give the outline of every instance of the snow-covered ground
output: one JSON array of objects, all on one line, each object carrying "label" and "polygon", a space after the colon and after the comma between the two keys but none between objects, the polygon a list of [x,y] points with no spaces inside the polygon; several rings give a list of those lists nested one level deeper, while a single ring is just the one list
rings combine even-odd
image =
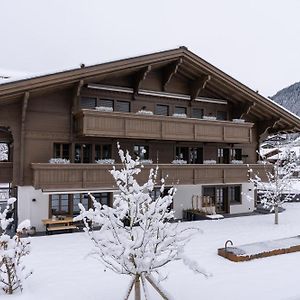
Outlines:
[{"label": "snow-covered ground", "polygon": [[[279,215],[279,225],[274,225],[274,215],[261,215],[218,220],[214,220],[193,222],[192,225],[202,229],[204,233],[196,235],[186,248],[186,253],[190,258],[195,260],[208,271],[214,275],[208,279],[194,273],[180,262],[171,263],[166,269],[169,274],[168,279],[161,284],[177,300],[207,299],[214,300],[251,300],[255,299],[290,300],[300,299],[299,279],[300,275],[300,252],[237,263],[225,259],[217,255],[217,248],[223,247],[226,240],[231,239],[236,245],[294,236],[300,234],[300,203],[286,203],[286,210]],[[115,274],[110,271],[105,271],[100,263],[91,257],[87,257],[91,244],[90,240],[82,233],[66,234],[32,238],[32,254],[26,258],[26,264],[34,270],[34,274],[25,282],[24,293],[6,297],[12,300],[42,300],[65,299],[80,300],[84,299],[93,300],[100,299],[113,300],[122,299],[129,282],[129,278]],[[151,288],[152,299],[161,299]],[[184,223],[180,226],[188,226],[192,223]]]}]

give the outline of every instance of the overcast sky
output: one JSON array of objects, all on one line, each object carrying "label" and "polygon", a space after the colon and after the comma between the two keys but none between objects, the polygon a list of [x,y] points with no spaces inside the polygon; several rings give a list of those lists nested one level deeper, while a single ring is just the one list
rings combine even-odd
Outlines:
[{"label": "overcast sky", "polygon": [[104,1],[80,0],[28,0],[24,1],[0,0],[0,70],[15,70],[36,73],[60,70],[77,67],[82,62],[88,65],[177,47],[181,45],[187,46],[190,50],[248,86],[266,96],[271,96],[281,89],[300,80],[300,0],[197,0],[193,1],[161,0],[110,0]]}]

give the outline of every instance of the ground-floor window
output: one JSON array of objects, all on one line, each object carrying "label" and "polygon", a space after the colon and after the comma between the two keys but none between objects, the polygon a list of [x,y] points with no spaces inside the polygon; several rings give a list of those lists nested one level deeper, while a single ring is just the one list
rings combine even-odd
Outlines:
[{"label": "ground-floor window", "polygon": [[[164,191],[163,192],[162,194],[161,192],[161,188],[159,187],[155,187],[152,192],[151,195],[150,195],[153,200],[156,200],[159,196],[163,197],[167,195],[168,195],[170,188],[171,187],[165,187]],[[168,209],[171,210],[172,210],[174,206],[172,201],[171,205],[169,205]]]},{"label": "ground-floor window", "polygon": [[[78,193],[73,194],[53,194],[49,196],[49,217],[61,215],[64,216],[74,216],[79,214],[80,210],[78,204],[80,203],[87,209],[92,208],[92,201],[88,194]],[[93,195],[97,201],[104,205],[112,206],[112,193],[108,192],[104,192],[102,193],[93,193]]]},{"label": "ground-floor window", "polygon": [[230,186],[207,186],[203,187],[203,198],[205,197],[209,197],[210,202],[215,206],[217,212],[222,213],[229,213],[230,209],[229,210],[230,205],[238,204],[242,204],[241,185],[232,185]]}]

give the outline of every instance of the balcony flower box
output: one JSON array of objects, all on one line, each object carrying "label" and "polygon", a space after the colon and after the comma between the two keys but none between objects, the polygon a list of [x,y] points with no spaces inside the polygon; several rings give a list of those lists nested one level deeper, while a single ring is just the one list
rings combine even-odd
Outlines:
[{"label": "balcony flower box", "polygon": [[216,164],[217,163],[216,160],[205,160],[204,159],[203,164]]},{"label": "balcony flower box", "polygon": [[231,120],[235,123],[245,123],[245,120],[243,119],[233,119]]},{"label": "balcony flower box", "polygon": [[107,165],[114,164],[115,162],[115,160],[113,159],[101,159],[94,161],[98,164],[106,165],[107,163]]},{"label": "balcony flower box", "polygon": [[215,116],[205,116],[204,114],[203,119],[206,120],[212,120],[213,121],[217,119]]},{"label": "balcony flower box", "polygon": [[175,159],[177,160],[174,160],[170,163],[177,165],[182,165],[187,164],[187,161],[185,160],[179,159]]},{"label": "balcony flower box", "polygon": [[136,112],[136,114],[143,115],[153,115],[153,112],[152,111],[144,110],[138,110],[140,111]]},{"label": "balcony flower box", "polygon": [[243,164],[243,161],[241,160],[231,160],[231,162],[229,163],[234,164]]},{"label": "balcony flower box", "polygon": [[112,107],[98,106],[94,108],[96,109],[95,110],[103,112],[113,112],[113,108]]},{"label": "balcony flower box", "polygon": [[142,159],[141,158],[140,163],[144,165],[147,164],[153,164],[153,160],[149,159]]},{"label": "balcony flower box", "polygon": [[187,115],[185,114],[174,113],[172,116],[174,117],[181,118],[187,118]]},{"label": "balcony flower box", "polygon": [[49,161],[50,164],[70,164],[70,160],[61,158],[51,158]]}]

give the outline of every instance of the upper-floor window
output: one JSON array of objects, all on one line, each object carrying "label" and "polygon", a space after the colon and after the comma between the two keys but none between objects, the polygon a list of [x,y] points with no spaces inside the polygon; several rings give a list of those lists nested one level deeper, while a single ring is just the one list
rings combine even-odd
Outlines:
[{"label": "upper-floor window", "polygon": [[98,99],[97,104],[97,106],[104,107],[108,107],[113,109],[114,105],[113,100],[105,99]]},{"label": "upper-floor window", "polygon": [[54,158],[70,159],[70,144],[64,143],[54,143],[54,154],[53,152]]},{"label": "upper-floor window", "polygon": [[192,118],[195,118],[202,119],[204,114],[204,110],[200,108],[193,108],[192,111]]},{"label": "upper-floor window", "polygon": [[144,159],[149,159],[149,146],[143,145],[134,145],[134,154],[140,158],[141,160]]},{"label": "upper-floor window", "polygon": [[241,193],[241,186],[239,185],[237,186],[229,186],[228,189],[228,196],[229,202],[231,205],[234,204],[241,204],[242,200]]},{"label": "upper-floor window", "polygon": [[235,160],[242,160],[242,149],[236,148],[219,148],[218,151],[218,163],[228,164],[230,161]]},{"label": "upper-floor window", "polygon": [[184,147],[178,146],[180,147],[176,147],[176,159],[183,160],[187,161],[187,163],[192,164],[202,164],[203,162],[203,148],[197,147]]},{"label": "upper-floor window", "polygon": [[92,161],[92,145],[90,144],[75,144],[75,153],[74,162],[77,163],[91,163]]},{"label": "upper-floor window", "polygon": [[225,120],[229,119],[227,117],[227,112],[225,111],[217,111],[217,112],[216,116],[217,120]]},{"label": "upper-floor window", "polygon": [[124,112],[130,112],[130,102],[128,101],[116,101],[115,106],[115,111]]},{"label": "upper-floor window", "polygon": [[0,143],[0,161],[8,161],[9,159],[9,147],[7,143]]},{"label": "upper-floor window", "polygon": [[168,116],[169,114],[169,107],[170,106],[166,105],[157,104],[155,108],[155,114],[157,115],[161,115]]},{"label": "upper-floor window", "polygon": [[182,114],[180,115],[185,114],[186,116],[187,112],[187,108],[185,107],[181,107],[175,106],[175,112],[174,110],[175,114]]},{"label": "upper-floor window", "polygon": [[111,146],[110,144],[106,144],[100,145],[101,144],[96,144],[95,147],[95,161],[102,159],[111,159],[112,153]]},{"label": "upper-floor window", "polygon": [[95,97],[81,97],[80,100],[80,106],[81,108],[92,109],[96,107],[97,105],[97,98]]},{"label": "upper-floor window", "polygon": [[242,149],[238,148],[234,148],[236,149],[231,149],[231,160],[242,160]]}]

